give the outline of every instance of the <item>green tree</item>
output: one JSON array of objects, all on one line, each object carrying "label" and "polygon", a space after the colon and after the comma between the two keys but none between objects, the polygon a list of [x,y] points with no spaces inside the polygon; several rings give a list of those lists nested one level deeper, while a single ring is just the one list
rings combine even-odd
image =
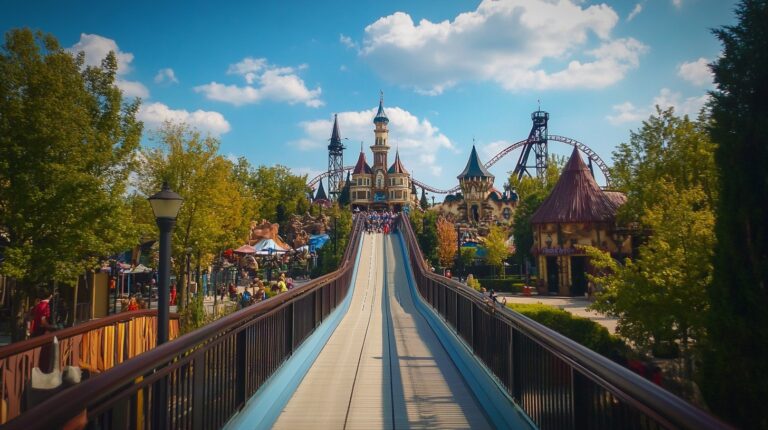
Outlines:
[{"label": "green tree", "polygon": [[[179,289],[179,309],[184,310],[188,288],[185,282],[186,268],[184,263],[189,250],[212,254],[224,247],[240,245],[246,240],[250,222],[256,216],[258,207],[253,196],[238,178],[240,170],[218,152],[219,141],[211,136],[205,136],[184,124],[166,123],[158,132],[156,138],[158,145],[142,149],[143,162],[139,169],[141,179],[137,187],[143,196],[151,195],[158,190],[162,181],[168,181],[171,188],[185,199],[178,216],[173,235],[173,254]],[[147,203],[135,216],[146,225],[146,218],[152,216]]]},{"label": "green tree", "polygon": [[314,274],[318,276],[329,273],[339,268],[340,263],[349,241],[352,225],[352,213],[335,204],[325,212],[330,220],[329,241],[327,241],[318,253],[320,270]]},{"label": "green tree", "polygon": [[22,320],[26,302],[36,285],[56,282],[71,284],[85,271],[97,267],[99,259],[122,249],[132,242],[132,233],[123,196],[134,153],[139,143],[142,126],[136,119],[139,99],[125,105],[121,92],[115,85],[117,63],[115,53],[109,53],[99,67],[84,67],[84,54],[75,55],[61,48],[55,37],[23,29],[8,31],[0,55],[0,209],[0,234],[6,242],[0,273],[17,279],[19,287],[13,292],[14,315],[13,340],[19,340],[23,334]]},{"label": "green tree", "polygon": [[708,320],[709,342],[704,359],[701,382],[704,394],[713,411],[743,428],[768,429],[768,410],[764,406],[764,399],[768,397],[768,222],[768,95],[768,3],[764,0],[743,0],[736,8],[738,23],[714,31],[723,46],[722,54],[712,67],[717,90],[713,93],[711,138],[717,145],[716,156],[720,195],[715,229],[718,243],[715,259],[714,281],[709,291],[711,310]]},{"label": "green tree", "polygon": [[509,255],[509,252],[507,244],[508,236],[506,231],[504,228],[497,226],[491,226],[489,232],[484,241],[484,246],[487,252],[485,258],[487,263],[497,268],[501,273],[503,278],[504,272],[504,262]]},{"label": "green tree", "polygon": [[421,209],[426,211],[429,207],[429,202],[428,202],[424,188],[422,188],[422,191],[419,204]]}]

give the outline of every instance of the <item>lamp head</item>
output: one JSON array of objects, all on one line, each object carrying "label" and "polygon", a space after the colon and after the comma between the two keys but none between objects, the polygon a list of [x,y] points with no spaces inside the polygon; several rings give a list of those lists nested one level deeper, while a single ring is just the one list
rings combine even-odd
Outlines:
[{"label": "lamp head", "polygon": [[148,198],[154,214],[157,219],[163,218],[176,219],[183,201],[182,197],[170,189],[167,181],[163,181],[162,190]]}]

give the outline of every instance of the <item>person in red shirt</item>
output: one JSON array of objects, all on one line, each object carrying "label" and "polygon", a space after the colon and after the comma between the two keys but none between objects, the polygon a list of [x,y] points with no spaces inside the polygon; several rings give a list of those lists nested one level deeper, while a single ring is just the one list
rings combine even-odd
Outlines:
[{"label": "person in red shirt", "polygon": [[31,312],[32,316],[32,320],[30,332],[32,337],[40,336],[54,329],[54,325],[51,323],[50,300],[52,296],[51,293],[45,290],[41,290],[39,294],[40,300],[34,307]]},{"label": "person in red shirt", "polygon": [[177,296],[177,292],[175,284],[173,285],[172,285],[170,293],[170,305],[175,305],[176,303]]}]

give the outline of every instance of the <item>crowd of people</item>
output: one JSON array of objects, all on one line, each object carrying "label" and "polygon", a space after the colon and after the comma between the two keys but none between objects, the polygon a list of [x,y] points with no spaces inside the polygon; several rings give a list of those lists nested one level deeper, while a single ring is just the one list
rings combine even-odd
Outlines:
[{"label": "crowd of people", "polygon": [[395,222],[397,219],[397,214],[390,211],[372,211],[360,213],[365,217],[366,222],[365,227],[366,233],[381,233],[388,234],[392,232],[394,228]]}]

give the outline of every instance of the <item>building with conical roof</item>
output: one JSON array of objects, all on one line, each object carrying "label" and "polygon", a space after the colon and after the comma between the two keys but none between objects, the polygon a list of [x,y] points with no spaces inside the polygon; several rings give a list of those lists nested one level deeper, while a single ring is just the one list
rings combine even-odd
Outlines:
[{"label": "building with conical roof", "polygon": [[410,175],[403,164],[397,150],[394,162],[390,167],[387,162],[389,149],[388,140],[388,130],[389,119],[384,109],[382,92],[377,111],[373,119],[374,127],[374,144],[370,146],[373,156],[373,166],[368,165],[362,146],[357,162],[353,170],[350,191],[350,200],[353,207],[365,210],[371,209],[378,210],[393,210],[398,211],[404,208],[414,206],[416,199],[412,191],[412,183]]},{"label": "building with conical roof", "polygon": [[462,222],[476,224],[476,223],[496,221],[506,223],[511,222],[517,199],[516,195],[509,192],[501,193],[493,187],[495,177],[487,169],[481,161],[473,144],[465,169],[457,176],[462,193],[454,195],[448,195],[438,209],[443,213],[450,213],[456,219]]},{"label": "building with conical roof", "polygon": [[580,156],[577,148],[575,148],[551,192],[531,218],[534,237],[534,252],[538,257],[539,277],[542,283],[540,292],[580,296],[585,294],[588,289],[586,276],[589,266],[583,246],[589,245],[600,248],[617,257],[631,254],[631,244],[628,235],[622,235],[616,225],[616,215],[620,206],[626,202],[626,196],[618,192],[604,191],[598,186],[589,169]]},{"label": "building with conical roof", "polygon": [[312,202],[314,204],[318,204],[324,206],[330,205],[330,200],[329,200],[324,188],[322,180],[319,183],[318,188]]}]

